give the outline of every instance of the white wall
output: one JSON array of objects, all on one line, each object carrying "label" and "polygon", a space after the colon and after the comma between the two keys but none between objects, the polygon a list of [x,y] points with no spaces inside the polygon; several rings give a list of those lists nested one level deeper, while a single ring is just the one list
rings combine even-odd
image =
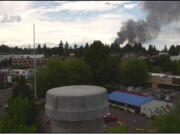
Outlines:
[{"label": "white wall", "polygon": [[135,113],[135,110],[131,108],[123,106],[116,104],[110,103],[111,106],[118,109],[120,108],[124,110],[124,111],[128,111],[127,110],[132,113]]},{"label": "white wall", "polygon": [[173,61],[178,60],[176,61],[180,60],[180,55],[176,56],[170,56],[170,60]]},{"label": "white wall", "polygon": [[157,100],[153,100],[151,101],[146,103],[142,105],[141,106],[141,114],[145,114],[147,117],[151,118],[152,115],[158,115],[158,113],[159,115],[158,110],[163,110],[164,107],[165,109],[166,110],[161,112],[165,113],[165,111],[169,111],[170,110],[166,107],[168,103],[168,105],[172,108],[172,103],[171,103],[164,101]]}]

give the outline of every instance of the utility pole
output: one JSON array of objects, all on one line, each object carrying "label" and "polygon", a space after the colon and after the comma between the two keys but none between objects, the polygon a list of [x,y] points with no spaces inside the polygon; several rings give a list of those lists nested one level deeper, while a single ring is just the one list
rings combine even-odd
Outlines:
[{"label": "utility pole", "polygon": [[34,92],[35,96],[35,101],[37,99],[37,95],[36,82],[36,66],[35,53],[35,24],[33,24],[33,35],[34,49],[34,90],[35,94]]}]

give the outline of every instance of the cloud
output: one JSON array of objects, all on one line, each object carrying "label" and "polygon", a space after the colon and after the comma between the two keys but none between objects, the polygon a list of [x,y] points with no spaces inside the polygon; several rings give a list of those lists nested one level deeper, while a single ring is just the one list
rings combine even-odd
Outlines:
[{"label": "cloud", "polygon": [[[133,16],[130,15],[123,12],[125,11],[119,11],[115,13],[108,12],[99,14],[92,17],[77,19],[77,15],[69,21],[64,21],[56,19],[52,21],[47,13],[54,12],[53,6],[47,7],[41,5],[35,8],[32,7],[33,2],[3,2],[3,5],[0,1],[0,14],[5,13],[9,15],[21,15],[22,19],[22,22],[16,23],[3,23],[5,24],[0,23],[0,27],[2,35],[1,36],[0,43],[4,43],[11,46],[20,45],[27,46],[32,43],[32,35],[33,33],[32,28],[32,24],[36,24],[36,42],[41,44],[46,43],[50,46],[54,46],[58,44],[60,40],[67,41],[71,44],[76,43],[82,44],[86,42],[91,42],[94,40],[101,40],[106,43],[110,43],[115,39],[116,33],[119,29],[121,25],[121,22]],[[100,11],[109,10],[115,6],[111,4],[110,7],[107,2],[79,2],[65,2],[60,4],[66,9],[73,11],[86,11],[84,10],[92,11],[97,9]],[[9,9],[4,8],[6,5]],[[54,13],[55,17],[58,13]],[[63,5],[67,3],[69,5]],[[10,8],[13,11],[9,11]]]},{"label": "cloud", "polygon": [[136,7],[138,5],[136,4],[125,4],[124,7],[126,9],[132,9]]},{"label": "cloud", "polygon": [[[20,15],[22,19],[22,22],[16,23],[0,23],[1,35],[0,42],[12,46],[16,45],[26,47],[33,43],[33,37],[32,24],[36,24],[36,44],[40,43],[42,44],[47,43],[47,46],[51,47],[53,46],[57,46],[60,40],[67,41],[72,45],[76,43],[80,45],[87,42],[91,43],[95,40],[100,40],[105,43],[109,44],[113,42],[117,35],[116,34],[122,26],[122,22],[127,20],[131,18],[135,19],[137,17],[134,15],[126,12],[128,8],[133,8],[132,2],[128,1],[91,1],[83,2],[85,1],[71,2],[60,2],[62,1],[54,2],[57,4],[50,5],[53,3],[38,2],[41,3],[37,6],[37,2],[27,1],[15,1],[11,2],[5,1],[0,3],[0,16],[4,14],[13,15]],[[178,36],[172,37],[173,31],[169,33],[168,29],[166,32],[159,36],[157,40],[161,41],[170,42],[178,42]],[[84,16],[78,13],[86,13]],[[65,17],[70,17],[66,21]],[[70,16],[69,12],[73,13]],[[123,8],[124,3],[126,6]],[[33,7],[34,4],[37,7]],[[52,16],[54,17],[52,21]],[[129,7],[127,5],[131,5]],[[51,13],[51,15],[48,14]]]},{"label": "cloud", "polygon": [[79,1],[77,2],[68,2],[64,3],[60,2],[58,3],[62,4],[58,6],[53,10],[57,12],[58,11],[67,10],[73,12],[77,12],[82,11],[86,12],[91,11],[105,11],[113,9],[118,7],[118,5],[121,5],[125,3],[129,3],[126,1],[108,1],[110,2],[104,1]]}]

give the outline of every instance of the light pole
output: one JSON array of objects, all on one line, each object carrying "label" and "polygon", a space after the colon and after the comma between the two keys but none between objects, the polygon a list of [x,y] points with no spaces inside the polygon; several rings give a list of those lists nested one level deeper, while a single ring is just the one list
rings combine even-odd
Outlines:
[{"label": "light pole", "polygon": [[34,49],[34,86],[35,94],[34,92],[35,96],[35,101],[37,99],[37,95],[36,82],[36,67],[35,54],[35,24],[33,24],[33,35]]}]

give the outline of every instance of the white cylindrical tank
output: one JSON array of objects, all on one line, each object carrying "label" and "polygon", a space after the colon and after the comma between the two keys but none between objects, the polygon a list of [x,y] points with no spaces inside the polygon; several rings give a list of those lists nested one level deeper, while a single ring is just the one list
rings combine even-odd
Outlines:
[{"label": "white cylindrical tank", "polygon": [[81,133],[100,132],[104,132],[104,123],[103,116],[109,111],[107,97],[106,89],[102,87],[97,86],[81,85],[76,85],[72,86],[69,86],[54,88],[47,91],[46,98],[46,106],[45,104],[46,113],[52,120],[53,121],[52,126],[52,132],[57,133]]}]

